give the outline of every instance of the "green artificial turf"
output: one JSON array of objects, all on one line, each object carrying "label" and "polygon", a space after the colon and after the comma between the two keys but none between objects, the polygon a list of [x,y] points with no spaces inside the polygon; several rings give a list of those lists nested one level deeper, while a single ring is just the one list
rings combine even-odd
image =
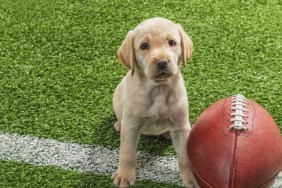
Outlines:
[{"label": "green artificial turf", "polygon": [[[168,2],[158,1],[49,1],[22,0],[18,1],[2,1],[0,5],[0,78],[0,130],[56,139],[62,141],[71,141],[79,143],[96,143],[114,148],[118,146],[118,136],[112,127],[115,120],[111,102],[114,89],[126,72],[126,68],[121,65],[116,56],[116,52],[128,30],[132,29],[141,21],[149,17],[162,16],[182,24],[185,29],[190,35],[194,43],[194,52],[192,60],[188,61],[188,66],[183,72],[190,100],[190,115],[192,124],[207,106],[221,98],[237,93],[241,93],[259,102],[271,112],[278,125],[282,125],[281,117],[282,111],[281,105],[282,49],[281,1],[201,1],[195,0],[187,2],[177,1]],[[141,148],[146,149],[145,145],[151,144],[145,141]]]},{"label": "green artificial turf", "polygon": [[[72,171],[64,170],[52,166],[44,167],[39,167],[31,165],[24,164],[12,162],[0,162],[0,187],[3,188],[60,188],[115,188],[112,183],[111,179],[107,176],[100,175],[89,173],[81,173],[76,171]],[[140,181],[134,186],[131,188],[142,188],[146,187],[163,188],[180,188],[180,186],[170,184],[166,184],[158,183],[150,181]]]},{"label": "green artificial turf", "polygon": [[[116,149],[119,145],[119,136],[113,129],[115,118],[112,108],[112,95],[115,88],[127,71],[125,67],[118,61],[116,53],[127,32],[145,19],[157,16],[165,17],[182,24],[194,43],[194,53],[186,68],[182,70],[188,92],[190,105],[190,117],[192,125],[202,111],[208,106],[219,99],[239,93],[258,102],[272,114],[279,127],[282,128],[282,109],[281,105],[282,77],[282,0],[250,0],[246,1],[230,0],[151,1],[147,0],[118,1],[96,0],[85,1],[65,0],[58,1],[52,0],[0,0],[0,131],[53,139],[65,142],[71,142],[87,144],[97,144]],[[174,154],[174,150],[169,141],[154,137],[144,137],[140,140],[139,149],[151,153],[162,155]],[[89,179],[90,175],[73,175],[76,177]],[[4,169],[6,174],[1,176],[8,177],[8,169]],[[2,168],[9,168],[1,163]],[[21,166],[13,165],[21,170]]]}]

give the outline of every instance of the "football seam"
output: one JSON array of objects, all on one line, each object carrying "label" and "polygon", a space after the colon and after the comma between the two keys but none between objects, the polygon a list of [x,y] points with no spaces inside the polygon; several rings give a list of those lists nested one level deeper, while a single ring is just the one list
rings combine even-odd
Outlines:
[{"label": "football seam", "polygon": [[225,98],[223,103],[221,107],[222,117],[222,123],[221,121],[222,125],[221,124],[222,128],[221,130],[222,132],[225,136],[227,136],[230,134],[226,134],[224,131],[224,116],[223,109],[227,99]]},{"label": "football seam", "polygon": [[193,167],[192,165],[193,172],[196,173],[198,178],[201,179],[201,182],[205,183],[206,186],[209,186],[209,188],[217,188],[211,185],[204,179],[203,178]]},{"label": "football seam", "polygon": [[237,146],[237,130],[235,130],[235,136],[234,140],[235,140],[233,147],[233,154],[230,166],[229,182],[229,186],[230,188],[234,187],[235,182],[234,182],[236,175],[236,162]]}]

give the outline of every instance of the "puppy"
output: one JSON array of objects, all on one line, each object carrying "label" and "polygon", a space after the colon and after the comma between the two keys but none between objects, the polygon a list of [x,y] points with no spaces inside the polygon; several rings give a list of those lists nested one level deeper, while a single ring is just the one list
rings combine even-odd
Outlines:
[{"label": "puppy", "polygon": [[129,31],[125,39],[118,50],[118,58],[129,70],[127,74],[116,88],[113,98],[113,107],[118,120],[115,124],[116,131],[120,131],[120,157],[118,169],[112,176],[113,183],[120,187],[127,187],[134,184],[136,180],[136,165],[137,161],[136,152],[137,145],[141,134],[150,135],[158,135],[170,132],[172,141],[177,153],[180,173],[181,178],[184,186],[189,187],[193,187],[195,183],[190,167],[187,155],[187,140],[190,130],[190,126],[188,114],[188,102],[187,95],[183,79],[180,73],[180,64],[185,66],[192,53],[192,41],[184,31],[180,25],[176,24],[171,21],[164,18],[152,18],[141,23],[134,29]]}]

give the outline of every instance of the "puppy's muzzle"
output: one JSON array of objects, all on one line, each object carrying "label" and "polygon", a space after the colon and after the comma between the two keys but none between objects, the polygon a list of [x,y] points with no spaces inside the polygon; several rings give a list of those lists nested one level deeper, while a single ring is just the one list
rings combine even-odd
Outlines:
[{"label": "puppy's muzzle", "polygon": [[165,60],[159,60],[155,62],[156,70],[155,78],[158,79],[162,79],[170,77],[172,74],[169,68],[169,62]]},{"label": "puppy's muzzle", "polygon": [[157,60],[156,65],[159,70],[163,70],[167,69],[168,65],[168,62],[166,61],[158,61]]}]

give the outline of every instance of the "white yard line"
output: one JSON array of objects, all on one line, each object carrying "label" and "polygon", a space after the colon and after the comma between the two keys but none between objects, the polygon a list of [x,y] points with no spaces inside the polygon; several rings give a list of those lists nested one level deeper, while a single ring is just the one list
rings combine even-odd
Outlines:
[{"label": "white yard line", "polygon": [[[57,166],[63,169],[72,170],[76,170],[82,172],[91,172],[106,175],[110,175],[117,168],[119,155],[118,154],[118,150],[112,150],[95,145],[81,145],[73,143],[64,143],[56,141],[57,140],[44,139],[28,136],[21,136],[13,134],[0,133],[0,159],[5,160],[18,161],[35,165],[42,166],[52,165]],[[157,182],[172,183],[180,184],[178,173],[177,161],[176,157],[168,157],[154,156],[140,152],[138,154],[138,180],[152,180]],[[281,172],[278,178],[272,188],[282,188],[282,176]]]}]

